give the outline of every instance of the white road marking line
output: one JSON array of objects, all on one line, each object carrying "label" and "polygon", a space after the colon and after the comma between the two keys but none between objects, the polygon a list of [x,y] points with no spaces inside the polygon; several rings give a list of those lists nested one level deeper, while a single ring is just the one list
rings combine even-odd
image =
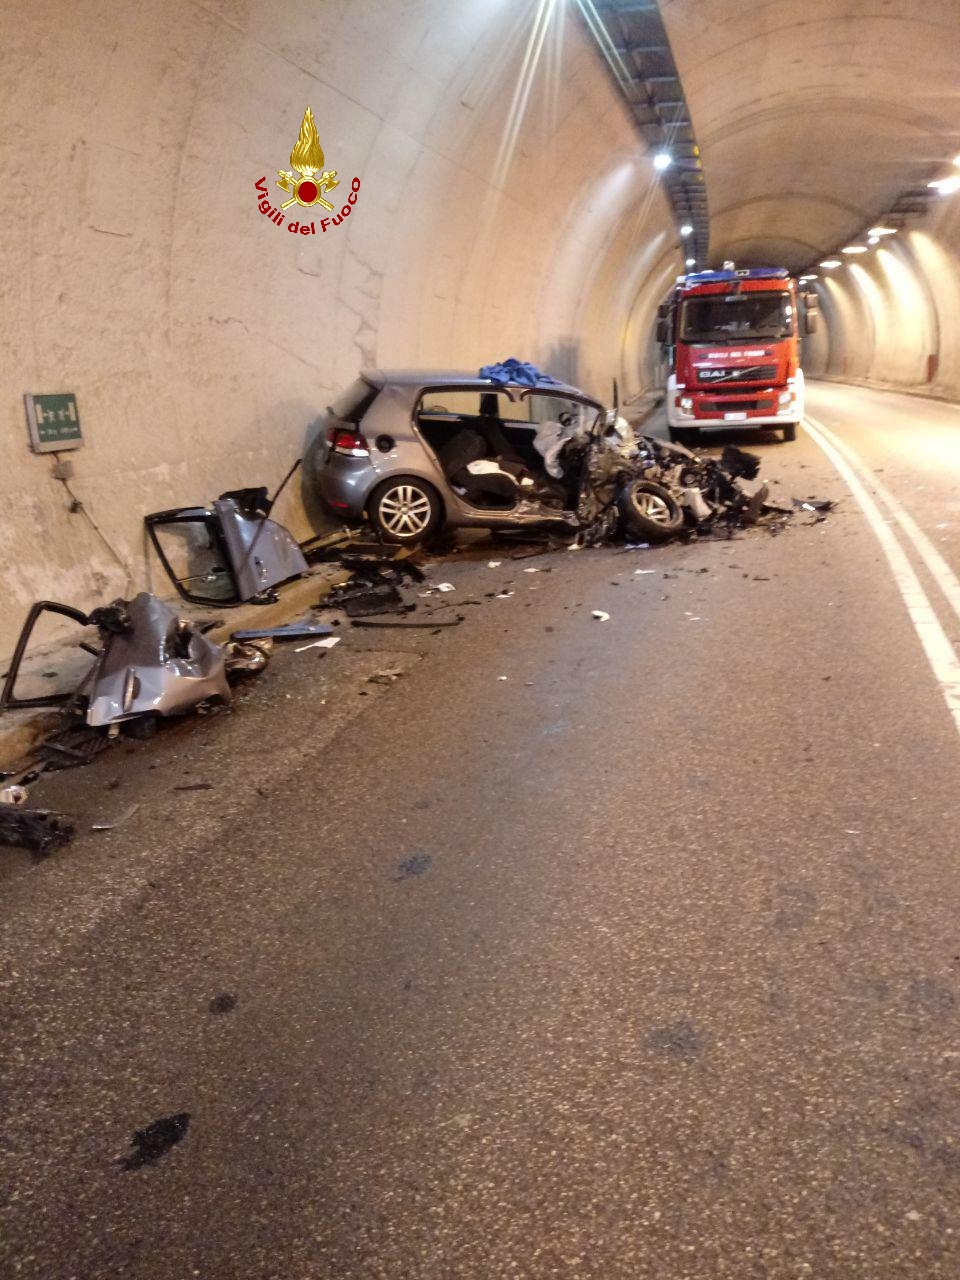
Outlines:
[{"label": "white road marking line", "polygon": [[861,507],[887,558],[895,581],[958,732],[960,734],[960,663],[915,572],[898,540],[886,522],[879,508],[844,455],[828,437],[833,435],[811,420],[808,416],[802,425],[831,461],[845,481]]},{"label": "white road marking line", "polygon": [[808,416],[808,421],[822,433],[838,451],[842,453],[852,465],[858,467],[861,475],[884,502],[909,538],[956,615],[960,620],[960,582],[944,558],[890,491],[873,475],[858,456],[823,424]]}]

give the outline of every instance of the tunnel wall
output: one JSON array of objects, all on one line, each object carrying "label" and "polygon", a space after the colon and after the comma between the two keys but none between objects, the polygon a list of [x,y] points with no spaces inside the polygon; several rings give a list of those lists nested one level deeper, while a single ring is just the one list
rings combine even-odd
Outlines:
[{"label": "tunnel wall", "polygon": [[895,387],[960,401],[960,197],[939,200],[929,216],[896,236],[886,237],[872,252],[852,257],[832,273],[822,269],[816,286],[824,322],[819,332],[805,342],[804,363],[808,376]]},{"label": "tunnel wall", "polygon": [[[146,553],[141,523],[144,512],[207,501],[227,488],[279,481],[324,405],[365,365],[475,368],[517,354],[606,398],[613,375],[629,396],[650,373],[648,357],[623,345],[640,290],[635,260],[673,259],[672,220],[624,104],[587,32],[556,0],[414,0],[406,5],[337,0],[262,6],[247,0],[147,0],[139,5],[22,0],[0,16],[0,96],[5,124],[0,327],[4,359],[4,463],[0,480],[6,553],[0,562],[0,651],[8,650],[27,604],[44,595],[88,608],[134,586],[167,590]],[[338,205],[358,178],[357,203],[340,225],[307,237],[287,231],[296,207],[280,227],[259,212],[256,182],[265,177],[274,208],[287,196],[276,187],[309,103],[328,165],[339,173]],[[86,444],[74,453],[70,492],[52,474],[52,459],[28,452],[22,397],[25,392],[76,392]],[[309,531],[302,496],[291,486],[276,514],[302,537]]]}]

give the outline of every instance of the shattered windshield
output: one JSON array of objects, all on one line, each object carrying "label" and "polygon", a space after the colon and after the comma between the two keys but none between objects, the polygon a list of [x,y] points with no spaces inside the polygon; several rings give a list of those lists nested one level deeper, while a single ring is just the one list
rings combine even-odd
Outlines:
[{"label": "shattered windshield", "polygon": [[680,339],[685,342],[708,341],[754,341],[761,338],[778,339],[793,335],[793,309],[788,295],[780,292],[766,291],[685,299],[681,305]]}]

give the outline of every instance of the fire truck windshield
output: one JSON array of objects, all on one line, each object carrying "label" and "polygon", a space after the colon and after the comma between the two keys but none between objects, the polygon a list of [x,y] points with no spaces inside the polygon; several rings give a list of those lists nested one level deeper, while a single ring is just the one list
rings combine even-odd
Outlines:
[{"label": "fire truck windshield", "polygon": [[714,295],[685,299],[681,305],[679,332],[680,340],[686,342],[750,342],[759,339],[780,339],[793,335],[793,309],[788,295],[780,292],[767,291],[736,294]]}]

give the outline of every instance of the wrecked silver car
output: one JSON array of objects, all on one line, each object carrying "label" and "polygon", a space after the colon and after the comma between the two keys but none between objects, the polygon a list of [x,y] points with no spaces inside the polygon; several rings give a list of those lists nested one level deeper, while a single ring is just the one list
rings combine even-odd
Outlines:
[{"label": "wrecked silver car", "polygon": [[[749,522],[751,494],[744,490],[743,481],[754,477],[760,461],[733,449],[718,462],[648,436],[636,436],[623,418],[575,388],[548,378],[532,367],[508,361],[499,378],[446,374],[366,372],[328,411],[324,431],[304,458],[307,475],[331,509],[353,519],[365,514],[381,540],[415,546],[443,527],[474,526],[515,530],[545,528],[563,537],[599,541],[620,534],[645,542],[666,540],[687,528],[705,529],[721,516]],[[520,370],[525,380],[513,383],[511,365]]]}]

